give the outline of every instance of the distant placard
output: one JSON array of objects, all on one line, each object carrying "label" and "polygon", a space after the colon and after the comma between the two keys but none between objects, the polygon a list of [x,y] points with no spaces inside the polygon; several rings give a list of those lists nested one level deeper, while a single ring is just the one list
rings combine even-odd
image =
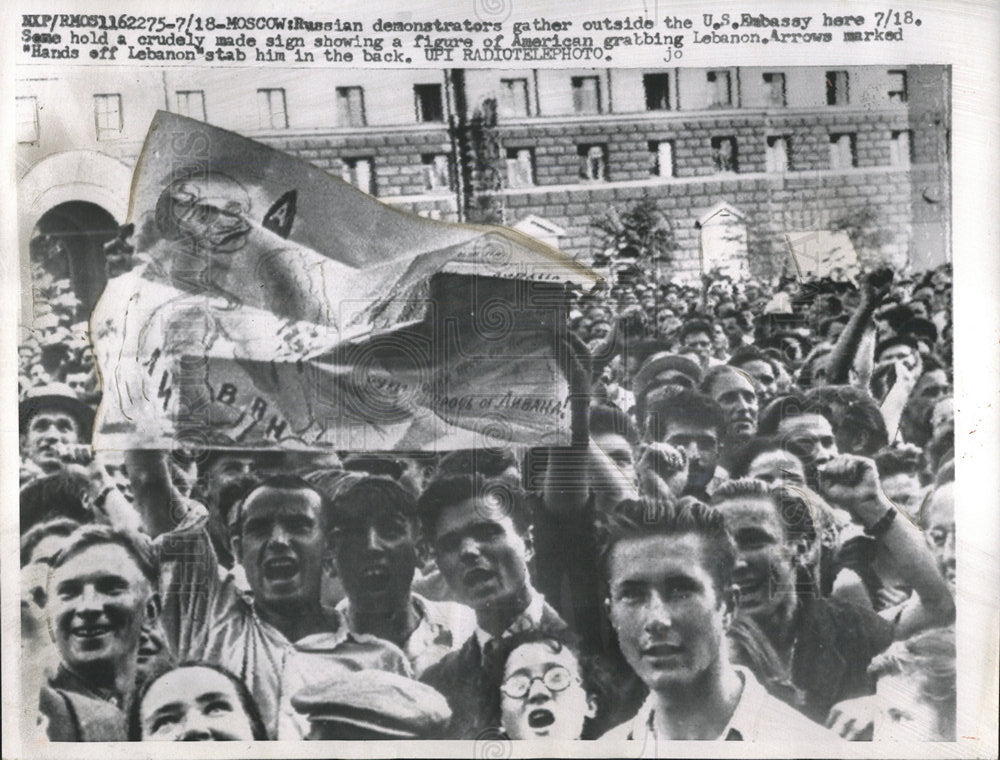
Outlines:
[{"label": "distant placard", "polygon": [[860,272],[860,263],[855,249],[846,231],[813,230],[809,231],[785,232],[785,240],[799,279],[823,278],[828,277],[844,280],[855,280]]}]

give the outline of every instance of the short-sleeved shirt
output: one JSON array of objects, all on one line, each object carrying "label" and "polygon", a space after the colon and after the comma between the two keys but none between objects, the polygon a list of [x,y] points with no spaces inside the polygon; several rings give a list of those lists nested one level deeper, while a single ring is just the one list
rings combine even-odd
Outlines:
[{"label": "short-sleeved shirt", "polygon": [[373,636],[351,634],[341,616],[330,615],[330,632],[306,637],[293,645],[282,633],[257,615],[250,595],[241,588],[232,574],[222,574],[209,536],[203,527],[171,531],[155,541],[159,562],[163,630],[177,660],[207,661],[225,667],[246,683],[254,697],[270,737],[277,736],[280,707],[301,686],[322,681],[344,670],[382,669],[410,676],[410,666],[401,650],[393,644]]},{"label": "short-sleeved shirt", "polygon": [[[749,670],[740,666],[734,666],[743,683],[741,695],[732,715],[716,740],[735,741],[751,741],[826,742],[837,741],[838,737],[822,726],[810,720],[783,702],[770,695]],[[643,742],[641,757],[666,757],[676,753],[667,749],[667,739],[658,739],[655,727],[656,695],[651,693],[634,718],[609,731],[601,737],[601,741],[615,742],[636,741]]]}]

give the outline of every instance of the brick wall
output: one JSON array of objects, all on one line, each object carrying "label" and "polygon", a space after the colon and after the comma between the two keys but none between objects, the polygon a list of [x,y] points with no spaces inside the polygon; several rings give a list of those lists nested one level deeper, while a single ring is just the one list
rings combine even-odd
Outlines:
[{"label": "brick wall", "polygon": [[[370,131],[362,133],[307,136],[270,135],[261,138],[263,142],[308,161],[335,176],[341,177],[344,166],[341,158],[374,158],[376,194],[381,197],[424,195],[428,192],[425,186],[422,156],[426,154],[451,154],[451,146],[447,131],[442,125],[438,127],[392,131]],[[448,191],[440,191],[441,195],[447,195]]]}]

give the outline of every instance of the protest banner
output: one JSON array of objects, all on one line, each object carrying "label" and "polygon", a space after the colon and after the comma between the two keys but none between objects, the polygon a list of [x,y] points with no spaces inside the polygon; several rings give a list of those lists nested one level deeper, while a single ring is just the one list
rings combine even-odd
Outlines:
[{"label": "protest banner", "polygon": [[430,450],[516,443],[536,445],[568,443],[567,382],[564,376],[565,313],[561,306],[566,285],[589,288],[599,277],[551,247],[509,229],[458,225],[431,221],[391,208],[315,167],[256,142],[194,120],[162,112],[155,117],[134,174],[130,218],[137,226],[136,248],[144,263],[109,283],[90,323],[104,388],[94,438],[97,449],[186,445],[354,450]]}]

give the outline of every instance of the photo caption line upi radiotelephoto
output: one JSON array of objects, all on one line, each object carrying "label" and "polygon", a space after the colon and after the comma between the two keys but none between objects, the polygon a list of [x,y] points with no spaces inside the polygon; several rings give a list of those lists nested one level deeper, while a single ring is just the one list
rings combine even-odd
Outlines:
[{"label": "photo caption line upi radiotelephoto", "polygon": [[[817,742],[955,739],[955,546],[950,265],[895,271],[839,254],[802,263],[806,243],[790,243],[785,270],[764,278],[737,266],[682,281],[649,252],[673,233],[669,216],[649,197],[605,217],[606,259],[590,266],[510,227],[444,224],[395,209],[289,154],[191,118],[158,112],[135,166],[129,219],[104,246],[110,277],[86,325],[76,321],[74,296],[40,266],[33,287],[47,291],[48,320],[20,352],[22,731],[37,741],[468,739],[638,741],[647,755],[668,755],[676,739]],[[580,171],[601,171],[602,154],[580,154]]]}]

